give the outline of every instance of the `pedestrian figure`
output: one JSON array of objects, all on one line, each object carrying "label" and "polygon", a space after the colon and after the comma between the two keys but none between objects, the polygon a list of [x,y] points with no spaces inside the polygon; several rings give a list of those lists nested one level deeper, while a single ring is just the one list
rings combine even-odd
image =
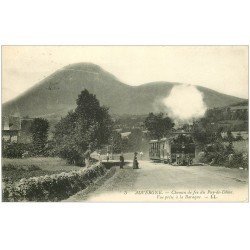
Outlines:
[{"label": "pedestrian figure", "polygon": [[172,163],[170,155],[168,153],[167,160],[168,164],[171,164]]},{"label": "pedestrian figure", "polygon": [[109,161],[109,154],[108,152],[106,156],[107,162]]},{"label": "pedestrian figure", "polygon": [[120,156],[120,169],[123,169],[124,163],[124,157],[122,153]]},{"label": "pedestrian figure", "polygon": [[186,159],[186,163],[188,167],[190,164],[190,159],[189,155],[187,155]]},{"label": "pedestrian figure", "polygon": [[133,169],[139,169],[139,164],[137,158],[137,152],[134,153],[133,165]]},{"label": "pedestrian figure", "polygon": [[90,166],[90,157],[91,151],[89,148],[84,154],[85,165],[88,169]]},{"label": "pedestrian figure", "polygon": [[176,164],[179,165],[180,165],[180,158],[179,160],[180,157],[178,153],[176,156]]},{"label": "pedestrian figure", "polygon": [[101,154],[102,153],[98,152],[98,158],[99,162],[102,162],[101,158]]},{"label": "pedestrian figure", "polygon": [[140,158],[142,161],[143,156],[143,152],[141,150],[140,154]]}]

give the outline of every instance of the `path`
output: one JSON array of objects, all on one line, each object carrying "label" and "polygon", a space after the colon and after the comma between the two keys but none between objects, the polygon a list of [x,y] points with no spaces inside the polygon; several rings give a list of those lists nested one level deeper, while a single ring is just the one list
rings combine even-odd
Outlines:
[{"label": "path", "polygon": [[182,201],[192,201],[196,200],[201,201],[211,201],[211,193],[217,191],[225,193],[216,195],[212,201],[228,201],[229,198],[233,201],[246,201],[248,194],[248,171],[236,169],[229,169],[224,167],[204,166],[192,166],[188,167],[184,166],[175,166],[147,161],[140,161],[140,169],[136,170],[132,170],[132,163],[131,163],[123,169],[116,168],[115,174],[95,187],[92,192],[82,191],[71,197],[68,201],[140,201],[178,201],[179,197],[175,196],[181,194],[185,195],[190,194],[191,196],[196,189],[199,193],[202,189],[206,193],[199,197],[186,197],[188,198]]}]

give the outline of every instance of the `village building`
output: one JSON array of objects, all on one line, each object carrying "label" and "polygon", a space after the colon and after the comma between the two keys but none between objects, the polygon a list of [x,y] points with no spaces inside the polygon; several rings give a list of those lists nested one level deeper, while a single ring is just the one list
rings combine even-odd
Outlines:
[{"label": "village building", "polygon": [[6,116],[2,117],[2,140],[10,142],[18,142],[20,136],[21,126],[21,121],[20,117],[9,116]]},{"label": "village building", "polygon": [[247,105],[243,106],[244,105],[240,106],[234,106],[230,107],[230,111],[231,111],[235,112],[239,110],[242,111],[248,111],[248,106]]},{"label": "village building", "polygon": [[130,132],[123,132],[125,133],[121,133],[121,138],[124,139],[128,139],[130,134],[132,133]]}]

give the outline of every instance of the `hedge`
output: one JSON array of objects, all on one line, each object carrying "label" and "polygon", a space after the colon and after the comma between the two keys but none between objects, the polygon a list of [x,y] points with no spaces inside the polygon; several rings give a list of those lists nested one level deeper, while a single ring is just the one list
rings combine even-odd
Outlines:
[{"label": "hedge", "polygon": [[29,178],[28,179],[24,178],[17,182],[12,183],[3,183],[3,193],[2,197],[3,201],[15,202],[18,201],[59,201],[65,199],[83,189],[84,189],[96,179],[96,178],[105,174],[107,170],[102,164],[99,164],[86,169],[76,171],[72,171],[67,173],[64,172],[59,174],[55,174]]}]

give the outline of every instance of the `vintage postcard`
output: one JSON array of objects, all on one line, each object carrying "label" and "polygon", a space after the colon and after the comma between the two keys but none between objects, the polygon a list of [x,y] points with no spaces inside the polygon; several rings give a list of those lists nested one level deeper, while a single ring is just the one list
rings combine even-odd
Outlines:
[{"label": "vintage postcard", "polygon": [[248,202],[249,169],[248,164],[248,46],[2,46],[2,168],[2,202],[207,202]]}]

